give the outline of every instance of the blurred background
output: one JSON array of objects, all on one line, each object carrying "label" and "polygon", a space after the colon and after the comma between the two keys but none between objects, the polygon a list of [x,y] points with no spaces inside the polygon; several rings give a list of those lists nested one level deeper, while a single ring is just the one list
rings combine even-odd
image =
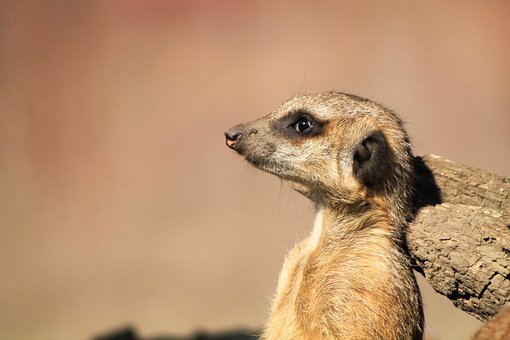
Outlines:
[{"label": "blurred background", "polygon": [[[159,334],[188,334],[198,329],[213,331],[237,328],[258,329],[265,320],[284,255],[293,244],[309,232],[313,219],[313,206],[284,183],[251,167],[225,146],[223,132],[231,126],[267,114],[288,97],[301,92],[336,90],[366,96],[398,112],[406,123],[416,154],[436,153],[461,163],[510,176],[510,3],[505,1],[238,1],[230,0],[132,1],[0,1],[0,339],[84,339],[129,323],[143,336]],[[466,339],[481,323],[453,307],[447,299],[435,293],[420,279],[425,299],[428,335],[433,339]]]}]

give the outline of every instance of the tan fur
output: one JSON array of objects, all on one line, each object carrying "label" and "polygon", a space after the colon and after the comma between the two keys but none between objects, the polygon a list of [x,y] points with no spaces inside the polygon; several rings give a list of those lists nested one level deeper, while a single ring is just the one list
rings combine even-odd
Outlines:
[{"label": "tan fur", "polygon": [[510,305],[506,305],[497,315],[492,318],[480,328],[474,336],[472,340],[501,340],[510,339]]},{"label": "tan fur", "polygon": [[[399,119],[386,108],[365,99],[340,93],[329,92],[294,97],[270,114],[256,121],[236,126],[226,133],[229,144],[255,166],[290,181],[291,185],[314,202],[317,209],[317,216],[311,236],[300,242],[289,252],[281,273],[269,320],[262,335],[262,339],[420,339],[422,335],[423,319],[420,294],[405,249],[405,229],[411,213],[412,177],[411,153],[408,138]],[[388,145],[387,168],[380,183],[373,187],[363,184],[353,169],[353,155],[357,147],[374,131],[381,131]],[[321,133],[297,137],[286,119],[296,112],[305,112],[315,118]]]}]

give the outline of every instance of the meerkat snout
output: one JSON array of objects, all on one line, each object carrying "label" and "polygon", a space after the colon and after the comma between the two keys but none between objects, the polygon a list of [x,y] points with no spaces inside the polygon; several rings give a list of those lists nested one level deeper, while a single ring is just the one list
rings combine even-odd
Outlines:
[{"label": "meerkat snout", "polygon": [[236,146],[241,139],[242,139],[242,135],[241,132],[231,129],[227,131],[224,134],[226,138],[226,144],[229,148],[234,149],[236,148]]},{"label": "meerkat snout", "polygon": [[[230,148],[234,150],[243,155],[246,148],[246,144],[252,145],[254,141],[252,136],[258,134],[258,127],[254,125],[258,122],[257,121],[243,124],[239,124],[231,128],[224,133],[226,140],[226,145]],[[246,142],[245,139],[251,139],[251,144],[250,141]]]}]

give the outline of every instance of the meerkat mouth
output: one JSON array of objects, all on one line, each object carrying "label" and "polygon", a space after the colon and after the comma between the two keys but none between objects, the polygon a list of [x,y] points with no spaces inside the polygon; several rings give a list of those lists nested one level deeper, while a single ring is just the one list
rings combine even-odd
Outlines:
[{"label": "meerkat mouth", "polygon": [[265,158],[261,158],[257,157],[256,158],[246,155],[245,158],[249,164],[253,166],[258,169],[276,176],[281,179],[287,181],[300,184],[301,185],[305,185],[300,182],[297,178],[289,174],[291,168],[284,162],[279,161],[277,162],[269,160]]}]

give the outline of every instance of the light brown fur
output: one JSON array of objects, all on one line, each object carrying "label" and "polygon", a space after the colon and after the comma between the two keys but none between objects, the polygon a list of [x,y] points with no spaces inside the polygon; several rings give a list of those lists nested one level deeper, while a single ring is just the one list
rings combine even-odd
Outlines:
[{"label": "light brown fur", "polygon": [[[234,127],[226,133],[228,145],[237,151],[255,166],[289,181],[294,188],[312,200],[316,204],[317,215],[312,234],[293,248],[287,256],[280,277],[270,317],[262,335],[263,339],[418,339],[422,338],[423,316],[420,295],[405,248],[405,229],[411,214],[412,172],[410,144],[400,121],[393,113],[381,106],[365,99],[340,93],[328,92],[294,97],[266,117]],[[313,123],[308,133],[298,132],[296,126],[302,118]]]},{"label": "light brown fur", "polygon": [[475,335],[474,334],[473,340],[501,340],[510,339],[510,305],[507,305],[496,315],[493,317],[479,329]]}]

